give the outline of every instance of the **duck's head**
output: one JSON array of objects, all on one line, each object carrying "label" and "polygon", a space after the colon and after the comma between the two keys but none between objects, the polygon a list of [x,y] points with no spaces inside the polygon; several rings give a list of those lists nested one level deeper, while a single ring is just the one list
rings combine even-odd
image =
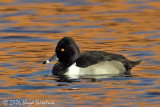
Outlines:
[{"label": "duck's head", "polygon": [[73,63],[79,58],[80,54],[80,53],[79,49],[74,40],[70,37],[65,37],[63,38],[59,41],[55,50],[55,54],[48,60],[44,61],[43,64],[50,63],[50,62],[58,60],[60,62],[66,65],[69,65]]}]

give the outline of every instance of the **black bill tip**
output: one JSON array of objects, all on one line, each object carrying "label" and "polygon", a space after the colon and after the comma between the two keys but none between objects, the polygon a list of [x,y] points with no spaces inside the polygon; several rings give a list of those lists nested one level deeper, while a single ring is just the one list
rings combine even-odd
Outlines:
[{"label": "black bill tip", "polygon": [[46,61],[44,61],[43,64],[46,64]]}]

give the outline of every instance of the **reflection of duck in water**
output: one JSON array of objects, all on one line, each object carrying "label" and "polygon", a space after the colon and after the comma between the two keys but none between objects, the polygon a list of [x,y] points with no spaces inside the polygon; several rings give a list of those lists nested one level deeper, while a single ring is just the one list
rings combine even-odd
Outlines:
[{"label": "reflection of duck in water", "polygon": [[59,42],[55,50],[55,54],[48,60],[44,61],[43,64],[49,63],[52,61],[58,60],[60,62],[57,62],[53,68],[52,73],[54,75],[58,75],[56,76],[64,75],[73,78],[79,78],[80,76],[95,75],[111,75],[126,74],[130,74],[130,70],[136,65],[140,63],[142,61],[133,61],[127,60],[124,56],[117,54],[109,53],[101,51],[88,51],[81,53],[80,53],[79,49],[74,40],[70,37],[63,37]]}]

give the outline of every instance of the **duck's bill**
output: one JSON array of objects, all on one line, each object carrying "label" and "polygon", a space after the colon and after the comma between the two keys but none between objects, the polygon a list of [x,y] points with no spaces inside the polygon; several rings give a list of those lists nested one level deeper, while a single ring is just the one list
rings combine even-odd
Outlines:
[{"label": "duck's bill", "polygon": [[46,64],[51,62],[54,61],[58,60],[56,53],[51,57],[51,58],[43,62],[43,64]]}]

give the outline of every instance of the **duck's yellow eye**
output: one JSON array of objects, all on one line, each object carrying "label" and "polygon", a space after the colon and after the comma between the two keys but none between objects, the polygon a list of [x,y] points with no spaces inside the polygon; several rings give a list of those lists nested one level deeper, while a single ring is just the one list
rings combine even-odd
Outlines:
[{"label": "duck's yellow eye", "polygon": [[62,53],[64,50],[64,48],[61,48]]}]

